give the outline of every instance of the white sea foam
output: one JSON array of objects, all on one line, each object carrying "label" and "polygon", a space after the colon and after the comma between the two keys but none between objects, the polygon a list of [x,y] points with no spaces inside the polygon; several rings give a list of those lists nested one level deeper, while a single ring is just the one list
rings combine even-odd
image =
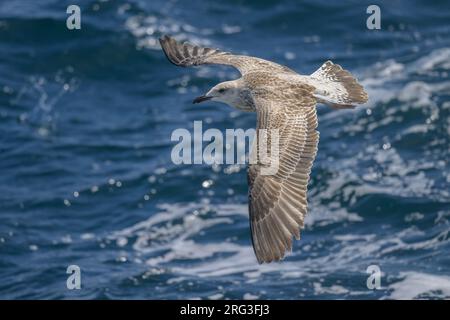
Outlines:
[{"label": "white sea foam", "polygon": [[433,51],[429,54],[419,59],[414,63],[412,65],[411,69],[416,70],[421,73],[424,73],[432,71],[435,69],[441,69],[450,70],[450,48],[440,48],[442,49],[437,49]]},{"label": "white sea foam", "polygon": [[[180,22],[169,17],[158,17],[153,15],[145,16],[138,15],[128,18],[125,23],[125,27],[137,40],[137,49],[145,48],[148,49],[160,50],[160,47],[158,39],[162,34],[170,34],[178,39],[187,40],[197,44],[206,46],[211,45],[210,41],[205,37],[199,37],[198,35],[206,36],[212,33],[211,29],[195,27],[187,23]],[[224,29],[224,32],[228,32],[230,29]]]},{"label": "white sea foam", "polygon": [[[337,235],[332,238],[334,243],[328,254],[297,261],[286,260],[281,263],[258,265],[255,258],[249,241],[248,245],[242,245],[232,241],[214,241],[203,243],[193,240],[192,237],[204,232],[211,232],[207,229],[221,223],[231,223],[235,219],[240,220],[246,212],[246,207],[242,205],[217,205],[214,210],[216,214],[207,218],[200,216],[193,216],[193,223],[187,223],[193,211],[201,210],[196,203],[186,205],[164,205],[161,212],[154,214],[150,219],[113,234],[111,239],[134,239],[133,249],[141,254],[148,255],[146,262],[150,267],[163,267],[171,265],[171,270],[174,274],[174,278],[168,281],[183,281],[186,276],[193,277],[219,277],[235,274],[242,274],[250,282],[254,282],[264,274],[271,273],[280,273],[283,278],[318,278],[332,272],[343,269],[364,273],[366,266],[361,266],[361,261],[379,258],[384,255],[400,250],[412,250],[427,248],[432,249],[443,244],[443,235],[439,234],[430,239],[425,238],[412,244],[408,244],[401,239],[411,237],[425,237],[424,233],[414,227],[410,227],[399,233],[386,237],[378,237],[374,234],[350,235]],[[322,245],[313,241],[311,251],[321,251]],[[186,265],[170,264],[182,260],[192,260],[193,262]],[[296,249],[294,255],[301,255],[303,246],[299,244]],[[311,227],[321,226],[313,220]],[[342,216],[341,222],[347,221],[348,217]]]},{"label": "white sea foam", "polygon": [[[382,236],[378,236],[376,232],[368,234],[339,234],[322,239],[329,242],[327,252],[323,253],[323,245],[321,240],[295,242],[293,258],[277,263],[258,265],[254,256],[249,240],[247,244],[240,244],[232,237],[228,240],[219,240],[199,241],[196,236],[212,232],[211,228],[221,223],[236,224],[243,219],[247,219],[247,205],[219,204],[212,207],[193,203],[187,204],[164,205],[149,219],[112,234],[110,238],[116,241],[126,239],[133,244],[134,251],[152,269],[170,270],[171,277],[166,282],[170,285],[197,279],[212,278],[220,279],[225,276],[240,275],[245,283],[257,283],[267,275],[278,273],[281,279],[296,279],[312,283],[315,295],[338,295],[346,294],[354,296],[369,295],[371,291],[360,290],[356,291],[342,283],[324,285],[321,281],[329,274],[344,273],[361,274],[364,280],[366,267],[374,261],[381,263],[384,256],[411,250],[426,249],[435,250],[440,246],[445,245],[448,235],[443,232],[431,236],[415,227],[410,226],[396,233]],[[437,285],[423,286],[423,282],[431,280],[435,283],[439,277],[431,276],[427,277],[405,272],[405,279],[388,287],[392,292],[388,298],[398,299],[402,298],[407,299],[432,290],[441,290],[444,295],[448,295],[448,280]],[[320,228],[325,220],[313,220],[309,222],[308,230],[312,235],[316,227]],[[349,220],[349,215],[343,213],[329,223],[344,223]],[[417,286],[414,292],[407,288],[411,286]],[[217,298],[219,294],[212,294],[209,299]],[[416,239],[412,244],[408,239]],[[300,257],[307,253],[307,258]],[[365,289],[365,283],[360,285]]]},{"label": "white sea foam", "polygon": [[[359,152],[351,157],[343,156],[338,161],[330,160],[330,165],[336,174],[327,180],[328,186],[320,195],[329,199],[339,193],[352,204],[354,200],[366,194],[388,193],[396,196],[409,197],[423,197],[443,199],[450,199],[450,194],[446,188],[434,188],[435,179],[425,173],[439,167],[439,162],[430,161],[430,157],[422,157],[414,159],[405,159],[405,153],[397,151],[394,146],[397,142],[401,143],[405,140],[413,141],[425,134],[432,134],[436,128],[436,122],[445,114],[446,104],[439,105],[436,97],[450,93],[450,81],[446,80],[435,82],[418,81],[416,75],[436,68],[447,69],[450,48],[443,48],[434,51],[418,60],[405,64],[391,59],[366,68],[359,78],[368,92],[370,98],[366,108],[371,112],[366,112],[365,116],[359,116],[343,126],[342,118],[355,116],[354,111],[344,113],[339,110],[328,112],[320,117],[320,123],[326,127],[340,127],[337,138],[344,135],[358,136],[363,139],[365,135],[374,133],[379,134],[395,126],[396,134],[390,135],[386,134],[378,145],[370,144],[362,144]],[[423,123],[411,123],[405,120],[412,110],[419,110],[423,115]],[[368,182],[360,186],[344,187],[347,182],[361,180]],[[373,121],[373,112],[383,112],[383,117]],[[367,167],[366,171],[359,177],[360,172],[353,172],[355,167],[362,168]],[[441,140],[429,140],[428,145],[446,143]],[[333,139],[328,139],[325,143],[336,143]],[[376,166],[366,164],[376,160]],[[376,110],[383,107],[382,111]],[[389,103],[389,107],[384,106]]]},{"label": "white sea foam", "polygon": [[389,288],[393,291],[385,298],[393,299],[408,300],[416,298],[425,298],[429,295],[449,299],[450,297],[450,277],[446,276],[440,276],[412,271],[410,272],[403,272],[399,274],[403,279],[390,285]]},{"label": "white sea foam", "polygon": [[319,282],[314,282],[314,293],[317,295],[327,294],[338,295],[345,294],[349,293],[349,290],[340,285],[333,285],[329,287],[325,287]]},{"label": "white sea foam", "polygon": [[[146,262],[150,267],[163,266],[171,262],[181,260],[193,260],[200,261],[209,258],[205,263],[196,262],[191,265],[180,267],[174,266],[170,269],[178,275],[189,275],[199,277],[217,277],[225,275],[244,273],[245,277],[250,280],[260,277],[262,273],[278,272],[282,271],[288,277],[297,276],[303,272],[299,270],[310,269],[299,265],[299,262],[293,262],[285,261],[281,264],[258,265],[250,243],[250,237],[247,245],[241,245],[232,241],[211,242],[201,243],[192,239],[196,235],[209,232],[210,227],[224,223],[229,224],[236,220],[248,219],[247,205],[234,205],[228,204],[214,206],[214,214],[204,218],[202,214],[193,216],[192,212],[202,212],[203,208],[196,204],[187,204],[171,205],[167,204],[160,207],[161,211],[144,221],[112,234],[110,239],[120,242],[132,242],[133,249],[138,252],[149,256]],[[315,220],[311,219],[307,224],[312,225],[317,223],[322,225],[329,220],[334,222],[354,219],[352,214],[346,214],[343,210],[341,214],[324,216]],[[214,258],[219,253],[220,257]]]}]

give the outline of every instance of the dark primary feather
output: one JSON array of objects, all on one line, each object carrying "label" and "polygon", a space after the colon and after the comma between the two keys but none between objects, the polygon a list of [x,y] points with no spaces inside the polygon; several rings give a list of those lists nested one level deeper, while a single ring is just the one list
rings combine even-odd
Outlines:
[{"label": "dark primary feather", "polygon": [[197,46],[186,42],[185,43],[181,43],[169,36],[166,35],[159,39],[162,48],[169,61],[178,66],[186,67],[207,64],[217,64],[233,66],[243,75],[256,70],[263,70],[267,72],[288,73],[295,73],[295,72],[284,66],[262,59],[254,57],[242,55],[237,55],[217,49]]},{"label": "dark primary feather", "polygon": [[193,45],[189,43],[182,43],[178,42],[173,38],[166,35],[159,39],[161,46],[169,61],[178,66],[186,67],[199,65],[201,64],[208,63],[207,59],[213,55],[222,54],[228,54],[224,52],[219,50],[206,47],[201,47]]}]

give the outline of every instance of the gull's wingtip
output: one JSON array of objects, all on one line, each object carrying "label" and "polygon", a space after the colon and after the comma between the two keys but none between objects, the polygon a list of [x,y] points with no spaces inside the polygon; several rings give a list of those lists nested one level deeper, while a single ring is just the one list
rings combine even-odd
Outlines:
[{"label": "gull's wingtip", "polygon": [[164,36],[159,37],[159,39],[158,39],[162,49],[165,51],[165,44],[169,41],[171,37],[167,35],[162,35]]},{"label": "gull's wingtip", "polygon": [[179,66],[184,66],[182,65],[181,65],[179,59],[176,54],[177,49],[175,48],[178,44],[174,38],[168,35],[164,35],[159,38],[160,45],[167,59],[173,64]]},{"label": "gull's wingtip", "polygon": [[163,36],[159,37],[159,41],[161,44],[166,42],[172,38],[173,37],[171,37],[168,35],[161,35]]}]

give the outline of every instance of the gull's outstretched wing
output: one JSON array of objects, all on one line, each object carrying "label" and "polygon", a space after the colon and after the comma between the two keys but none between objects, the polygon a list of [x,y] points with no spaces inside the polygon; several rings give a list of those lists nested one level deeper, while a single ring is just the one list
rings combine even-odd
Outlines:
[{"label": "gull's outstretched wing", "polygon": [[[304,220],[307,210],[307,187],[312,165],[316,155],[319,136],[317,129],[316,100],[313,95],[314,87],[304,84],[296,84],[286,83],[282,84],[278,82],[276,88],[262,90],[253,95],[257,111],[257,129],[267,129],[267,136],[271,136],[271,129],[278,129],[279,143],[279,168],[275,175],[263,175],[261,169],[269,164],[253,164],[248,167],[250,225],[254,250],[259,263],[275,261],[282,259],[287,251],[291,251],[293,235],[299,240],[300,230],[304,224]],[[270,148],[270,141],[266,144]]]},{"label": "gull's outstretched wing", "polygon": [[292,73],[295,72],[286,67],[260,58],[241,55],[236,55],[216,49],[197,46],[186,42],[184,43],[180,43],[173,38],[166,35],[159,39],[161,46],[169,61],[178,66],[186,67],[207,64],[217,64],[233,66],[243,75],[253,70],[258,69],[270,72],[277,72]]}]

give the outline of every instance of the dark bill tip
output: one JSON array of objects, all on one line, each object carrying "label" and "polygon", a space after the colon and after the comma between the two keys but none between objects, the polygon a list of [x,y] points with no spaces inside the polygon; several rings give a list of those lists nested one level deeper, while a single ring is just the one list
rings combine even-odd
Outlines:
[{"label": "dark bill tip", "polygon": [[212,97],[204,96],[200,96],[196,98],[193,101],[194,104],[203,102],[204,101],[210,100],[211,98]]}]

